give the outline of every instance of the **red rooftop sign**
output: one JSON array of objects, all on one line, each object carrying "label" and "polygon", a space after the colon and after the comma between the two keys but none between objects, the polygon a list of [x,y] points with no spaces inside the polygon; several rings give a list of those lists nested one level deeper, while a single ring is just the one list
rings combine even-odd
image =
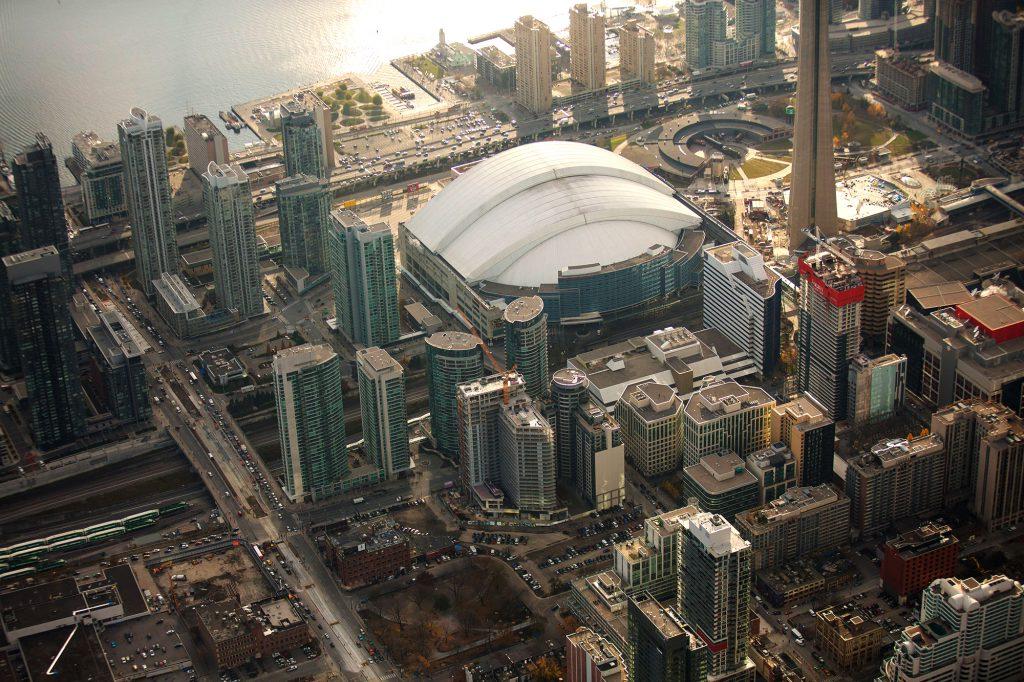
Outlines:
[{"label": "red rooftop sign", "polygon": [[835,306],[839,307],[863,301],[864,297],[864,288],[862,284],[840,291],[828,285],[802,257],[799,261],[799,272],[811,282],[817,292]]}]

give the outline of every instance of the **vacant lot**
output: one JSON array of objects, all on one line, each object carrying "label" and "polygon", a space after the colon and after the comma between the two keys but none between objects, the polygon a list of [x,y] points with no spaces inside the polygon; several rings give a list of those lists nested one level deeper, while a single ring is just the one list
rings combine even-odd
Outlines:
[{"label": "vacant lot", "polygon": [[416,529],[424,533],[434,535],[442,535],[451,531],[447,527],[444,521],[437,516],[428,504],[420,504],[391,513],[391,517],[398,523],[406,527]]},{"label": "vacant lot", "polygon": [[506,570],[499,562],[478,558],[462,562],[443,577],[436,577],[429,571],[419,574],[417,582],[402,590],[372,598],[369,607],[361,613],[374,639],[382,644],[399,664],[423,671],[431,670],[435,661],[459,648],[491,639],[499,640],[509,636],[513,626],[530,618],[530,610],[515,596],[516,592],[506,576]]},{"label": "vacant lot", "polygon": [[[272,596],[262,574],[242,547],[236,546],[191,560],[162,564],[155,579],[161,591],[169,595],[173,590],[188,603],[207,599],[220,600],[237,593],[240,603],[247,604]],[[186,581],[172,581],[172,575],[185,575]]]}]

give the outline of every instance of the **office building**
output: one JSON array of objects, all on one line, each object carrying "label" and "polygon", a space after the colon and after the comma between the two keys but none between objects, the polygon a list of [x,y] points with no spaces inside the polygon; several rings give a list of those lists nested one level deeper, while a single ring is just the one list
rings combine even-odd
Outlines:
[{"label": "office building", "polygon": [[990,530],[1011,526],[1024,520],[1024,421],[1005,407],[988,405],[978,405],[975,410],[977,424],[976,429],[976,457],[977,465],[971,509],[973,514]]},{"label": "office building", "polygon": [[614,570],[619,579],[621,589],[629,594],[648,592],[658,599],[669,599],[675,597],[678,580],[678,546],[683,520],[701,512],[700,508],[692,504],[645,519],[643,535],[615,544],[613,551]]},{"label": "office building", "polygon": [[192,114],[184,116],[184,134],[190,169],[197,175],[201,177],[206,173],[211,162],[220,166],[230,164],[227,139],[210,118],[202,114]]},{"label": "office building", "polygon": [[974,399],[1002,403],[1019,414],[1024,413],[1024,363],[1024,313],[1021,308],[1024,292],[1004,280],[1000,280],[961,302],[925,313],[908,304],[892,312],[887,351],[907,357],[907,389],[931,407],[942,407],[952,403]]},{"label": "office building", "polygon": [[886,419],[894,415],[903,407],[906,382],[906,357],[890,353],[876,358],[870,358],[864,354],[859,354],[851,360],[848,372],[848,382],[847,419],[851,425],[862,425]]},{"label": "office building", "polygon": [[144,353],[151,348],[139,331],[117,310],[105,310],[98,315],[98,323],[89,327],[87,332],[99,359],[99,373],[103,380],[103,387],[111,414],[116,418],[125,421],[141,421],[149,418],[152,413],[146,370],[143,360]]},{"label": "office building", "polygon": [[993,682],[1024,679],[1024,589],[1020,583],[1002,575],[994,575],[980,582],[974,578],[962,579],[951,577],[936,580],[923,591],[918,622],[903,628],[893,648],[893,656],[882,662],[880,679],[887,682],[938,682],[944,680],[970,680],[978,682]]},{"label": "office building", "polygon": [[514,53],[510,54],[494,45],[486,45],[476,50],[475,62],[477,75],[502,92],[507,94],[515,91],[516,85],[516,67]]},{"label": "office building", "polygon": [[777,406],[772,410],[770,442],[784,442],[790,449],[796,458],[800,486],[816,486],[830,481],[832,476],[835,440],[835,424],[813,400],[804,394],[789,402]]},{"label": "office building", "polygon": [[767,447],[753,452],[746,457],[746,469],[756,478],[758,494],[758,504],[762,505],[780,497],[788,490],[798,485],[798,462],[788,446],[781,442],[777,442]]},{"label": "office building", "polygon": [[781,275],[765,266],[763,256],[744,242],[737,241],[723,245],[706,248],[704,252],[703,285],[703,319],[705,326],[713,327],[735,342],[750,356],[759,374],[764,377],[773,372],[779,360],[781,345]]},{"label": "office building", "polygon": [[155,291],[153,280],[159,279],[164,272],[175,276],[179,271],[179,257],[176,228],[171,208],[171,190],[168,177],[164,132],[161,120],[140,108],[133,108],[129,117],[118,122],[118,130],[132,239],[138,283],[143,292],[150,297]]},{"label": "office building", "polygon": [[934,61],[928,65],[928,73],[926,81],[926,95],[929,102],[928,116],[931,121],[962,136],[973,137],[981,135],[986,129],[985,112],[985,103],[987,89],[983,81],[973,74],[942,61]]},{"label": "office building", "polygon": [[574,632],[567,634],[565,651],[566,665],[566,682],[625,682],[625,663],[622,655],[618,649],[604,637],[586,627],[580,627]]},{"label": "office building", "polygon": [[943,441],[944,447],[944,464],[943,493],[944,507],[948,508],[973,499],[975,478],[977,473],[979,444],[978,439],[978,422],[987,415],[998,419],[1001,412],[1013,413],[1004,406],[992,403],[984,403],[977,401],[965,401],[949,406],[933,413],[929,430]]},{"label": "office building", "polygon": [[615,409],[615,416],[621,427],[626,456],[643,476],[654,476],[674,470],[678,466],[681,449],[683,404],[670,387],[653,381],[635,383],[627,388]]},{"label": "office building", "polygon": [[483,355],[480,338],[465,333],[444,331],[433,334],[426,341],[426,358],[428,385],[428,402],[430,413],[431,436],[436,448],[450,457],[459,455],[459,433],[457,420],[456,397],[457,386],[462,383],[472,381],[483,376]]},{"label": "office building", "polygon": [[319,178],[329,179],[333,164],[333,125],[330,118],[330,110],[317,101],[303,102],[292,100],[282,104],[280,108],[280,119],[286,176],[307,175]]},{"label": "office building", "polygon": [[328,345],[305,344],[280,351],[273,358],[274,387],[283,466],[284,489],[290,498],[297,501],[322,499],[338,492],[349,468],[344,415],[342,375],[340,359]]},{"label": "office building", "polygon": [[733,523],[739,533],[751,543],[753,569],[758,571],[778,569],[808,555],[835,549],[850,542],[849,522],[850,500],[828,485],[791,488],[781,496],[760,507],[739,513]]},{"label": "office building", "polygon": [[916,56],[908,56],[887,47],[876,51],[875,79],[879,92],[885,97],[900,106],[911,111],[919,111],[927,106],[926,92],[927,62]]},{"label": "office building", "polygon": [[[575,415],[576,481],[577,491],[595,510],[600,511],[622,505],[625,500],[625,450],[621,435],[621,430],[615,418],[599,406],[590,401],[577,408]],[[556,457],[558,449],[558,432],[556,427]],[[556,411],[556,426],[558,416]]]},{"label": "office building", "polygon": [[861,307],[861,334],[866,346],[876,350],[884,348],[888,319],[892,310],[904,304],[906,296],[906,263],[896,255],[861,249],[852,254],[853,266],[859,276],[864,289],[864,297]]},{"label": "office building", "polygon": [[[1019,120],[1024,109],[1024,14],[1016,6],[1013,11],[1000,11],[991,13],[991,45],[987,51],[990,73],[986,81],[989,89],[987,103],[990,108],[1001,114],[1001,122],[1012,123]],[[982,52],[986,52],[983,46],[978,46]]]},{"label": "office building", "polygon": [[924,516],[942,509],[944,451],[943,442],[933,434],[908,440],[901,438],[887,438],[872,446],[871,450],[849,461],[846,476],[846,492],[851,501],[852,524],[862,536],[885,530],[893,521],[919,515]]},{"label": "office building", "polygon": [[800,2],[796,113],[793,138],[793,152],[788,234],[790,251],[795,253],[805,241],[805,230],[815,228],[821,235],[834,236],[839,228],[836,203],[831,92],[831,64],[829,39],[830,5],[820,2]]},{"label": "office building", "polygon": [[959,542],[948,525],[926,523],[914,529],[901,534],[884,542],[880,573],[883,589],[903,602],[909,597],[915,597],[936,579],[955,575],[959,556]]},{"label": "office building", "polygon": [[86,222],[95,225],[126,213],[127,205],[124,183],[124,169],[118,143],[102,140],[94,131],[77,133],[72,140],[72,158],[82,190],[82,198]]},{"label": "office building", "polygon": [[297,607],[285,598],[267,600],[244,605],[240,604],[236,595],[220,601],[203,601],[189,608],[189,622],[195,623],[193,631],[196,640],[215,663],[219,671],[243,667],[258,659],[266,659],[275,653],[289,650],[308,644],[313,638],[311,627],[297,612]]},{"label": "office building", "polygon": [[369,226],[348,209],[338,209],[331,213],[332,218],[327,240],[335,299],[335,309],[338,328],[354,343],[366,346],[384,346],[400,337],[399,322],[398,289],[393,238],[390,228],[385,222]]},{"label": "office building", "polygon": [[856,607],[849,609],[837,606],[830,606],[818,611],[815,617],[816,642],[830,660],[835,661],[839,669],[845,672],[857,671],[877,663],[883,640],[887,633],[871,616]]},{"label": "office building", "polygon": [[548,347],[547,316],[544,312],[544,303],[540,296],[531,296],[516,299],[509,303],[504,312],[506,365],[510,368],[514,368],[525,378],[527,394],[536,399],[546,394],[550,377],[548,370]]},{"label": "office building", "polygon": [[703,512],[683,520],[679,542],[677,610],[707,646],[708,666],[708,680],[739,680],[753,682],[755,675],[754,666],[746,654],[750,626],[749,611],[751,588],[751,545],[720,515]]},{"label": "office building", "polygon": [[519,17],[514,26],[516,71],[516,103],[528,110],[531,114],[544,115],[551,111],[552,101],[552,90],[551,33],[547,25],[531,16]]},{"label": "office building", "polygon": [[49,139],[41,133],[37,133],[34,142],[13,158],[11,166],[18,198],[19,232],[19,248],[29,251],[52,244],[61,255],[62,262],[66,269],[70,268],[70,256],[68,252],[69,239],[56,157]]},{"label": "office building", "polygon": [[409,536],[400,531],[396,523],[385,517],[384,521],[376,520],[367,525],[358,525],[345,532],[327,532],[315,539],[327,566],[345,588],[352,589],[381,582],[389,578],[401,575],[412,570],[412,566]]},{"label": "office building", "polygon": [[628,679],[655,682],[702,682],[708,679],[708,648],[678,611],[671,606],[663,606],[650,594],[637,594],[628,599],[628,630],[627,657]]},{"label": "office building", "polygon": [[860,338],[860,311],[865,291],[859,277],[844,261],[825,250],[800,260],[799,328],[797,338],[798,364],[798,389],[809,393],[833,420],[840,421],[847,417],[849,361],[859,352]]},{"label": "office building", "polygon": [[239,317],[248,318],[262,314],[264,310],[260,268],[257,250],[254,214],[250,184],[246,173],[237,165],[221,165],[211,162],[202,175],[204,204],[213,256],[214,284],[218,308],[238,311]]},{"label": "office building", "polygon": [[52,245],[4,257],[3,262],[10,299],[10,307],[27,393],[29,413],[29,426],[36,446],[42,451],[73,442],[84,430],[84,406],[68,298],[70,287],[58,250]]},{"label": "office building", "polygon": [[604,88],[606,83],[605,36],[605,17],[600,12],[590,10],[586,3],[579,3],[570,9],[569,37],[570,41],[570,77],[586,90],[596,90]]},{"label": "office building", "polygon": [[643,85],[650,85],[656,82],[656,38],[648,29],[638,25],[635,20],[629,20],[619,30],[620,79],[624,82],[630,79],[637,79]]},{"label": "office building", "polygon": [[580,466],[577,460],[578,453],[576,420],[578,408],[588,402],[588,379],[584,372],[570,368],[557,370],[551,377],[550,400],[554,421],[558,478],[563,481],[576,482],[580,480],[577,474]]},{"label": "office building", "polygon": [[468,489],[489,483],[498,484],[502,481],[502,466],[499,422],[503,405],[519,398],[525,390],[524,380],[519,373],[500,373],[462,382],[455,387],[455,396],[458,430],[458,447],[460,475],[463,486]]},{"label": "office building", "polygon": [[727,18],[724,2],[720,0],[686,0],[684,10],[686,41],[685,63],[692,70],[701,70],[712,66],[713,43],[726,41]]},{"label": "office building", "polygon": [[866,21],[875,20],[883,18],[890,18],[894,15],[894,11],[897,7],[893,0],[859,0],[858,5],[858,18]]},{"label": "office building", "polygon": [[520,395],[505,401],[500,405],[497,423],[499,453],[498,459],[501,487],[513,505],[523,514],[528,513],[542,516],[558,508],[558,499],[556,495],[556,472],[554,431],[539,409],[528,396]]},{"label": "office building", "polygon": [[356,350],[356,363],[364,449],[369,459],[390,478],[403,474],[410,469],[409,444],[404,370],[400,364],[384,350],[373,347]]},{"label": "office building", "polygon": [[719,454],[711,454],[701,457],[697,464],[685,467],[682,472],[682,499],[696,499],[698,505],[701,510],[720,515],[731,522],[738,513],[757,506],[759,494],[757,480],[745,467],[743,459],[731,451],[724,451]]},{"label": "office building", "polygon": [[716,453],[721,449],[728,449],[743,457],[770,445],[770,418],[775,402],[768,393],[759,387],[741,385],[733,381],[721,381],[699,389],[686,403],[683,413],[683,467],[692,466],[703,456]]},{"label": "office building", "polygon": [[278,218],[281,241],[281,254],[283,266],[294,273],[293,277],[297,279],[307,277],[314,280],[330,272],[326,246],[327,236],[331,223],[331,205],[332,193],[329,184],[326,180],[307,175],[296,175],[278,181],[275,186],[278,209]]}]

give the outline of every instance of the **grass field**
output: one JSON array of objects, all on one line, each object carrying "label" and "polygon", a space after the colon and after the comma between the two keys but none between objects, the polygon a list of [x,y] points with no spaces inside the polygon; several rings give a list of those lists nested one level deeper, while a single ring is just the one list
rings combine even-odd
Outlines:
[{"label": "grass field", "polygon": [[753,158],[742,164],[742,169],[746,176],[751,179],[773,174],[782,170],[786,167],[785,163],[762,158]]}]

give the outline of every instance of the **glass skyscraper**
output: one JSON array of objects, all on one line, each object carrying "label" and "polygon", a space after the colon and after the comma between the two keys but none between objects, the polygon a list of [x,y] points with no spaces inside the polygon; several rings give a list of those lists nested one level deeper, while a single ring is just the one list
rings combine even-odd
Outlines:
[{"label": "glass skyscraper", "polygon": [[221,165],[211,162],[203,175],[203,195],[213,256],[214,282],[218,308],[235,309],[243,319],[261,314],[263,306],[259,261],[257,251],[254,216],[250,184],[247,176],[239,165]]},{"label": "glass skyscraper", "polygon": [[357,350],[356,361],[364,448],[369,458],[390,478],[410,469],[408,429],[404,370],[401,365],[384,350],[375,347]]}]

